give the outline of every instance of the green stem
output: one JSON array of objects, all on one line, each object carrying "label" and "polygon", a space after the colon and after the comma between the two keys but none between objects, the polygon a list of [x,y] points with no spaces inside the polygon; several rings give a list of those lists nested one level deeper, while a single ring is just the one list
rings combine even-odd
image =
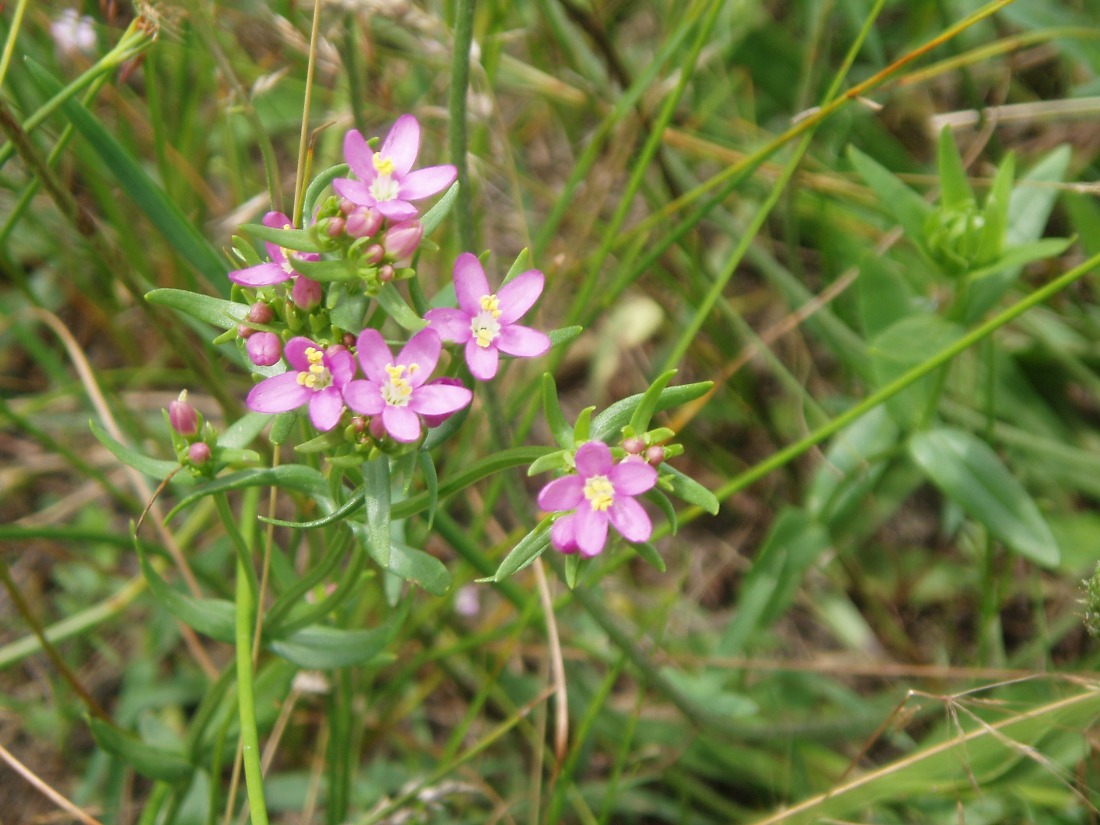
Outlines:
[{"label": "green stem", "polygon": [[476,0],[457,0],[455,11],[454,46],[452,61],[449,103],[449,150],[452,162],[456,166],[459,186],[459,201],[455,210],[461,250],[474,251],[476,242],[473,220],[472,195],[470,188],[466,161],[467,147],[466,97],[469,84],[469,58],[473,35],[473,23]]},{"label": "green stem", "polygon": [[308,149],[309,139],[309,120],[319,32],[320,0],[315,0],[309,53],[300,137],[300,141],[292,219],[294,226],[303,226],[303,217],[302,213],[306,187],[307,169],[309,157]]}]

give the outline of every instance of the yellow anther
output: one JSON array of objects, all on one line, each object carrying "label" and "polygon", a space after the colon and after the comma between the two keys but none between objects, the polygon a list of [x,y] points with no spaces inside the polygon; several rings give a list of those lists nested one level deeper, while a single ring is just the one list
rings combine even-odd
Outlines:
[{"label": "yellow anther", "polygon": [[501,315],[501,311],[499,307],[499,300],[496,294],[489,294],[481,297],[480,304],[482,310],[491,313],[493,318],[497,318]]},{"label": "yellow anther", "polygon": [[379,174],[389,176],[393,174],[395,170],[395,166],[392,160],[382,156],[379,152],[373,155],[372,160],[374,167]]},{"label": "yellow anther", "polygon": [[606,511],[613,504],[615,491],[613,486],[606,476],[596,475],[587,479],[584,488],[584,494],[594,511]]},{"label": "yellow anther", "polygon": [[390,364],[385,366],[386,371],[392,381],[397,381],[402,379],[402,376],[405,370],[405,365],[394,365]]}]

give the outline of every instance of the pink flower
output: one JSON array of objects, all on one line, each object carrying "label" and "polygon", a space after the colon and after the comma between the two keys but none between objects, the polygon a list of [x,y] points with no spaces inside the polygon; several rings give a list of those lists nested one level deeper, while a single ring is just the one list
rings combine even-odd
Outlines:
[{"label": "pink flower", "polygon": [[499,353],[520,357],[533,357],[545,354],[550,346],[549,337],[544,333],[514,323],[530,309],[543,290],[545,277],[539,270],[527,270],[499,289],[498,293],[491,293],[485,273],[477,257],[469,253],[462,253],[457,259],[454,268],[454,283],[460,309],[441,308],[429,310],[425,318],[444,340],[465,345],[466,361],[474,377],[483,381],[492,380],[498,369]]},{"label": "pink flower", "polygon": [[420,128],[416,118],[411,115],[403,115],[397,119],[376,154],[357,130],[350,130],[345,137],[344,148],[346,161],[359,180],[347,178],[336,179],[332,185],[340,195],[357,204],[375,208],[390,220],[401,221],[416,217],[418,211],[409,201],[418,200],[440,192],[455,180],[457,172],[453,165],[442,165],[411,171],[419,149]]},{"label": "pink flower", "polygon": [[199,417],[197,411],[187,400],[188,394],[187,390],[183,390],[176,401],[170,402],[168,409],[169,422],[174,430],[179,434],[186,437],[197,435],[199,430]]},{"label": "pink flower", "polygon": [[350,381],[344,388],[344,402],[355,412],[374,417],[380,417],[385,431],[397,442],[414,443],[421,435],[420,415],[437,416],[453,413],[470,403],[473,394],[466,388],[426,382],[436,365],[441,349],[439,335],[431,329],[423,329],[412,337],[395,359],[379,332],[369,327],[360,334],[357,343],[357,357],[367,379]]},{"label": "pink flower", "polygon": [[629,542],[642,542],[648,540],[652,532],[652,525],[647,513],[633,497],[652,489],[657,482],[657,471],[641,459],[630,457],[617,464],[613,463],[610,448],[601,441],[584,443],[577,451],[575,457],[577,473],[553,480],[543,488],[538,497],[538,507],[548,511],[573,511],[555,520],[551,532],[551,543],[562,553],[580,552],[583,557],[593,557],[601,552],[606,542],[609,522]]},{"label": "pink flower", "polygon": [[245,404],[253,411],[264,413],[286,412],[308,404],[311,422],[319,431],[330,431],[339,421],[344,409],[342,390],[355,372],[354,359],[344,347],[333,347],[324,352],[315,342],[303,337],[294,337],[286,344],[284,354],[291,367],[287,372],[265,379],[251,389]]},{"label": "pink flower", "polygon": [[[237,284],[253,288],[272,285],[288,280],[296,274],[287,250],[271,242],[264,242],[270,261],[243,269],[230,272],[228,277]],[[282,229],[292,228],[291,219],[282,213],[273,211],[267,213],[262,221],[263,225],[271,228]],[[293,253],[303,260],[311,261],[320,259],[317,253]]]},{"label": "pink flower", "polygon": [[252,363],[258,366],[272,366],[278,362],[282,354],[282,342],[277,334],[259,331],[249,336],[246,341],[246,350]]}]

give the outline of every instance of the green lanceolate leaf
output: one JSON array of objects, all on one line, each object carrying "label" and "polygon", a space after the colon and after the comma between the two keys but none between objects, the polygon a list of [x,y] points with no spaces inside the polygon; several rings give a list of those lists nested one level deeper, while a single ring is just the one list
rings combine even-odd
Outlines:
[{"label": "green lanceolate leaf", "polygon": [[423,477],[428,498],[427,519],[429,530],[433,524],[438,503],[438,477],[434,461],[430,453],[426,451],[420,451],[417,455],[417,462]]},{"label": "green lanceolate leaf", "polygon": [[272,486],[303,493],[317,497],[325,497],[328,490],[323,474],[313,468],[298,464],[289,464],[271,468],[258,468],[248,469],[217,478],[205,484],[182,499],[167,515],[166,522],[171,520],[181,511],[199,499],[213,494],[252,487],[263,487]]},{"label": "green lanceolate leaf", "polygon": [[1039,565],[1050,567],[1058,563],[1060,555],[1056,540],[1034,501],[996,454],[984,441],[966,431],[950,428],[940,428],[914,434],[909,441],[909,452],[914,461],[940,490],[973,518],[981,523],[1010,549]]},{"label": "green lanceolate leaf", "polygon": [[295,259],[294,264],[294,269],[311,279],[323,282],[342,282],[360,279],[360,274],[354,262],[349,258],[341,258],[343,259],[311,261]]},{"label": "green lanceolate leaf", "polygon": [[389,283],[383,286],[375,297],[379,304],[391,318],[407,331],[415,333],[427,326],[427,322],[416,313],[404,300],[393,284]]},{"label": "green lanceolate leaf", "polygon": [[582,558],[579,553],[574,553],[566,557],[565,564],[565,579],[567,587],[571,590],[575,589],[581,564]]},{"label": "green lanceolate leaf", "polygon": [[235,606],[232,602],[222,599],[202,599],[177,591],[168,585],[151,564],[139,543],[135,542],[142,571],[148,585],[158,604],[166,609],[177,619],[198,632],[222,642],[232,642],[235,637]]},{"label": "green lanceolate leaf", "polygon": [[854,147],[849,147],[848,155],[856,170],[877,196],[880,206],[900,223],[905,233],[914,244],[923,245],[926,221],[933,208],[898,178],[877,162]]},{"label": "green lanceolate leaf", "polygon": [[448,568],[440,560],[425,552],[408,546],[401,542],[392,541],[390,563],[388,570],[406,581],[414,583],[429,593],[439,596],[447,593],[451,589],[452,580]]},{"label": "green lanceolate leaf", "polygon": [[530,254],[528,249],[524,248],[517,256],[506,275],[502,283],[502,286],[523,272],[529,269]]},{"label": "green lanceolate leaf", "polygon": [[394,628],[387,626],[370,630],[346,630],[324,626],[315,625],[297,631],[284,639],[273,640],[268,646],[273,652],[302,668],[324,670],[366,664],[379,655],[392,639]]},{"label": "green lanceolate leaf", "polygon": [[456,181],[439,200],[421,218],[421,222],[424,228],[424,237],[429,236],[441,223],[451,209],[457,198],[460,187]]},{"label": "green lanceolate leaf", "polygon": [[151,303],[169,307],[204,322],[223,329],[235,329],[245,318],[249,311],[249,305],[212,297],[184,290],[162,288],[148,292],[144,298]]},{"label": "green lanceolate leaf", "polygon": [[391,559],[390,546],[391,504],[390,471],[389,458],[383,454],[366,462],[362,466],[364,478],[364,500],[366,507],[366,532],[370,553],[382,569],[389,568]]},{"label": "green lanceolate leaf", "polygon": [[551,373],[544,373],[542,379],[543,400],[544,414],[552,435],[557,443],[564,449],[572,449],[575,445],[573,435],[573,429],[566,420],[559,404],[555,381]]},{"label": "green lanceolate leaf", "polygon": [[661,468],[661,474],[671,485],[671,493],[689,504],[696,505],[712,515],[717,514],[720,504],[716,496],[709,490],[698,482],[667,464]]},{"label": "green lanceolate leaf", "polygon": [[181,782],[190,777],[194,769],[183,753],[151,745],[103,720],[91,717],[87,720],[91,732],[98,746],[107,752],[121,759],[139,773],[147,778],[174,784]]},{"label": "green lanceolate leaf", "polygon": [[950,128],[944,127],[940,133],[938,147],[938,168],[941,190],[941,201],[944,209],[957,209],[976,202]]},{"label": "green lanceolate leaf", "polygon": [[988,262],[1000,256],[1004,250],[1009,218],[1009,211],[1015,167],[1014,156],[1010,153],[1004,159],[999,167],[985,202],[983,210],[984,224],[976,258],[980,262]]},{"label": "green lanceolate leaf", "polygon": [[628,424],[636,435],[643,433],[648,429],[650,421],[657,408],[661,394],[668,383],[676,373],[676,370],[669,370],[656,378],[642,396],[641,400],[635,408]]},{"label": "green lanceolate leaf", "polygon": [[568,343],[577,337],[583,331],[583,327],[574,325],[549,331],[548,336],[550,340],[550,347],[554,348]]},{"label": "green lanceolate leaf", "polygon": [[665,562],[654,546],[648,542],[630,543],[630,545],[639,556],[653,567],[659,572],[664,573],[667,569]]},{"label": "green lanceolate leaf", "polygon": [[305,229],[283,228],[269,227],[262,224],[245,224],[240,227],[240,231],[253,238],[272,243],[284,249],[298,252],[315,253],[325,252],[325,248],[315,239],[310,231]]},{"label": "green lanceolate leaf", "polygon": [[544,552],[550,544],[550,528],[552,523],[551,518],[545,518],[519,542],[500,564],[495,574],[489,581],[499,582],[511,576],[528,565]]},{"label": "green lanceolate leaf", "polygon": [[[611,405],[592,420],[590,437],[594,440],[608,441],[615,438],[629,421],[635,410],[642,401],[644,394],[636,394],[621,400]],[[711,389],[713,382],[707,381],[664,388],[661,392],[653,411],[654,413],[674,408],[700,397]]]},{"label": "green lanceolate leaf", "polygon": [[336,178],[348,176],[350,168],[346,163],[332,166],[318,174],[308,186],[303,199],[303,216],[311,216],[315,214],[318,202],[329,186]]},{"label": "green lanceolate leaf", "polygon": [[[873,369],[878,386],[883,387],[954,344],[966,332],[961,327],[938,316],[920,314],[907,317],[892,325],[873,339],[869,348]],[[929,375],[915,382],[886,402],[888,411],[902,429],[910,430],[916,427],[932,402],[937,389],[937,375]]]},{"label": "green lanceolate leaf", "polygon": [[[95,438],[102,444],[120,461],[146,475],[159,479],[164,479],[178,470],[180,466],[179,462],[157,459],[146,456],[117,441],[97,424],[93,421],[89,421],[90,428]],[[190,480],[189,474],[181,474],[176,477],[185,480]]]}]

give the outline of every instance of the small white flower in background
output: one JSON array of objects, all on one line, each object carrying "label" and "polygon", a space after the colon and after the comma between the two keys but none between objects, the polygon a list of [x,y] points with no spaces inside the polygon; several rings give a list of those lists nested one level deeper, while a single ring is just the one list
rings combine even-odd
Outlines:
[{"label": "small white flower in background", "polygon": [[465,585],[456,592],[454,602],[454,609],[457,614],[464,617],[471,618],[477,615],[480,610],[479,596],[478,589],[471,585]]},{"label": "small white flower in background", "polygon": [[61,56],[70,56],[78,53],[86,55],[94,54],[97,44],[97,38],[94,26],[94,20],[89,16],[80,16],[74,8],[64,10],[59,17],[50,24],[50,34]]}]

